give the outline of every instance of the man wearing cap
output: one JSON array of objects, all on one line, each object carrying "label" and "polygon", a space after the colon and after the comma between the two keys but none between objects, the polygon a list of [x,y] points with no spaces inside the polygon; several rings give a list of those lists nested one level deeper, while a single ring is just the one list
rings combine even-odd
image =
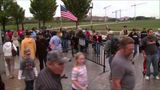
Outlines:
[{"label": "man wearing cap", "polygon": [[61,78],[61,74],[63,73],[64,67],[64,63],[68,62],[69,60],[69,58],[65,57],[62,56],[62,53],[61,53],[57,51],[52,51],[48,53],[47,58],[47,67],[42,70],[39,75],[36,81],[35,86],[35,90],[64,90],[62,89]]},{"label": "man wearing cap", "polygon": [[36,44],[34,39],[32,38],[31,37],[31,32],[27,31],[26,33],[26,37],[22,40],[21,47],[21,56],[24,57],[24,51],[27,47],[28,48],[31,50],[31,57],[34,61],[35,57],[36,51]]}]

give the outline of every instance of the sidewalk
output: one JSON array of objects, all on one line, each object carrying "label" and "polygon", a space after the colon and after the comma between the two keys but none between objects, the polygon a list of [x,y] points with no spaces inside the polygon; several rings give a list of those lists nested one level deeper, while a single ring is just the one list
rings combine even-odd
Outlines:
[{"label": "sidewalk", "polygon": [[[106,61],[107,66],[106,68],[108,72],[104,73],[102,73],[102,69],[104,69],[100,66],[95,64],[95,63],[88,61],[87,62],[88,75],[89,81],[89,89],[87,90],[111,90],[111,81],[109,79],[109,69],[107,59]],[[142,55],[139,55],[136,60],[135,62],[136,74],[136,86],[135,90],[160,90],[160,80],[156,80],[152,79],[149,81],[144,80],[142,73],[143,64],[143,60]],[[3,78],[5,82],[6,88],[6,90],[24,90],[24,82],[19,80],[17,80],[17,76],[15,79],[11,80],[12,79],[7,79],[6,76],[3,75]],[[73,65],[74,60],[72,58],[72,62],[70,62],[65,65],[65,69],[64,72],[68,77],[68,79],[62,79],[63,90],[71,90],[71,72]],[[20,61],[16,60],[16,75],[18,74],[18,70],[19,62]],[[72,57],[71,54],[66,54],[66,56]],[[36,62],[38,68],[38,59]]]}]

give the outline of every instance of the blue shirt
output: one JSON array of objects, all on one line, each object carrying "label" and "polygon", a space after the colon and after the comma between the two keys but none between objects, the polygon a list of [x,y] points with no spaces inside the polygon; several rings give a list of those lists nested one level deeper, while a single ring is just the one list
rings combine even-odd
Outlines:
[{"label": "blue shirt", "polygon": [[54,50],[62,51],[61,39],[56,35],[54,36],[50,39],[50,46],[54,45],[55,47],[51,49]]}]

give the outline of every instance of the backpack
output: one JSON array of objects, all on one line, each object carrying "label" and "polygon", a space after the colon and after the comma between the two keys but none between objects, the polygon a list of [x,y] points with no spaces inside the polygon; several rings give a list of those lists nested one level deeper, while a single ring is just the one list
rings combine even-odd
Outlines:
[{"label": "backpack", "polygon": [[119,47],[119,42],[118,38],[113,38],[111,41],[111,45],[110,50],[111,54],[114,54],[118,51]]}]

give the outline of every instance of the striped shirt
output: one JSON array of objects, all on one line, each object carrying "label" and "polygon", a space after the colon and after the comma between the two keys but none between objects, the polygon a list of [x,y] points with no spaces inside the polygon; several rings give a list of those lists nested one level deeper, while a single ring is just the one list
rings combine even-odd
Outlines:
[{"label": "striped shirt", "polygon": [[50,71],[49,68],[46,68],[42,70],[39,75],[35,83],[35,90],[62,90],[61,80],[60,75],[57,75]]},{"label": "striped shirt", "polygon": [[[76,80],[82,87],[87,87],[88,85],[88,79],[87,74],[87,70],[85,65],[81,65],[83,66],[74,67],[72,71],[72,77],[71,78],[72,80]],[[79,90],[76,86],[72,83],[72,88]]]}]

